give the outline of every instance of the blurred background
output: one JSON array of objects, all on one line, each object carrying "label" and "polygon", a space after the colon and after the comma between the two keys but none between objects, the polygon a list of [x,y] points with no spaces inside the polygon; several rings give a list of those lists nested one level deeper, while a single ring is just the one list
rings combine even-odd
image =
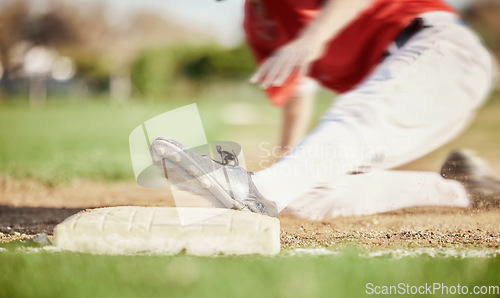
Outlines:
[{"label": "blurred background", "polygon": [[[255,67],[250,53],[244,42],[242,27],[243,0],[230,0],[219,2],[212,0],[193,0],[187,1],[161,0],[70,0],[0,0],[0,188],[0,201],[13,203],[14,193],[32,182],[51,188],[80,180],[100,182],[134,182],[128,147],[128,135],[137,125],[154,116],[174,108],[196,102],[209,140],[232,140],[242,145],[250,171],[268,166],[273,160],[268,154],[278,143],[281,120],[280,109],[270,106],[261,91],[247,82]],[[493,94],[489,102],[469,131],[457,141],[406,168],[436,170],[446,151],[453,147],[471,147],[480,151],[487,158],[497,161],[500,141],[497,135],[499,105],[497,92]],[[493,54],[500,59],[500,1],[476,0],[448,0],[462,13],[469,24],[478,31]],[[323,89],[318,96],[312,127],[335,95]]]},{"label": "blurred background", "polygon": [[13,98],[28,99],[32,105],[41,104],[49,98],[102,96],[117,101],[125,101],[132,97],[155,96],[164,97],[175,91],[183,92],[195,88],[210,78],[242,79],[251,72],[253,65],[248,51],[242,44],[242,34],[240,26],[242,15],[241,1],[231,1],[219,4],[214,1],[192,1],[182,4],[171,1],[79,1],[7,0],[0,2],[0,31],[1,93],[3,101]]}]

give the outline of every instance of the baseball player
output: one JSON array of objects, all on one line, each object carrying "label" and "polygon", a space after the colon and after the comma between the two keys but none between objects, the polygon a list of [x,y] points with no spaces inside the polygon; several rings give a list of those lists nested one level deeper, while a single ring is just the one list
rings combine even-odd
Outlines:
[{"label": "baseball player", "polygon": [[321,219],[338,216],[369,214],[413,206],[432,205],[465,207],[498,206],[500,199],[500,182],[476,158],[465,152],[453,152],[443,166],[442,173],[399,171],[389,170],[425,155],[456,137],[468,124],[489,93],[492,80],[492,59],[478,38],[464,23],[453,9],[439,0],[247,0],[245,8],[245,28],[248,40],[260,66],[250,81],[261,84],[274,104],[282,105],[313,90],[307,86],[313,80],[340,94],[325,114],[320,124],[287,155],[269,168],[251,174],[238,166],[219,163],[197,154],[173,139],[160,137],[150,145],[154,160],[161,168],[170,167],[168,175],[185,176],[183,188],[202,193],[217,206],[245,210],[275,216],[285,209],[298,216],[310,219]]}]

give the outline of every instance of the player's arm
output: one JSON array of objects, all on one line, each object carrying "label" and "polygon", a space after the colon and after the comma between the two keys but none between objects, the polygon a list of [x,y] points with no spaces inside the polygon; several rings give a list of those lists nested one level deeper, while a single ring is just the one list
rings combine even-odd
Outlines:
[{"label": "player's arm", "polygon": [[282,130],[279,156],[276,157],[279,159],[287,155],[302,139],[306,134],[313,106],[315,91],[306,93],[294,95],[288,99],[283,109],[283,125]]},{"label": "player's arm", "polygon": [[293,71],[299,71],[299,75],[306,76],[310,63],[322,55],[325,45],[360,13],[372,0],[326,0],[323,7],[316,17],[301,33],[297,38],[279,49],[259,67],[257,71],[250,80],[253,83],[261,83],[262,88],[267,88],[271,86],[281,86]]}]

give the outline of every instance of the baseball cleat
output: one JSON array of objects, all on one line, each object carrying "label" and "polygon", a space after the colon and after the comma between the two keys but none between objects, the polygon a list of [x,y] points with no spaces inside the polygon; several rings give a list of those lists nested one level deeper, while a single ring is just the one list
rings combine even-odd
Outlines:
[{"label": "baseball cleat", "polygon": [[463,184],[467,191],[473,208],[486,209],[491,209],[500,207],[500,180],[491,170],[487,165],[485,161],[474,155],[470,151],[464,150],[457,150],[451,152],[444,163],[441,170],[441,174],[444,178],[456,180]]},{"label": "baseball cleat", "polygon": [[204,196],[216,206],[240,210],[246,210],[274,217],[278,215],[277,207],[275,203],[264,198],[256,188],[251,179],[251,174],[244,169],[236,165],[232,165],[215,161],[207,156],[198,154],[182,144],[172,139],[164,137],[160,137],[153,141],[150,147],[153,161],[164,173],[166,177],[181,189],[185,190],[198,194],[209,194]]}]

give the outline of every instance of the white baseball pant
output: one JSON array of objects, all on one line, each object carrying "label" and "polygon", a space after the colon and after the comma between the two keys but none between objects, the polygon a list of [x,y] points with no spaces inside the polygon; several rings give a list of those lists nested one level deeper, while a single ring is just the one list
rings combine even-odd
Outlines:
[{"label": "white baseball pant", "polygon": [[[369,214],[413,206],[436,205],[465,207],[470,204],[465,190],[458,182],[441,178],[437,173],[392,171],[390,169],[409,162],[429,153],[456,137],[469,123],[487,96],[491,87],[493,72],[492,58],[474,33],[462,23],[457,15],[445,12],[433,12],[420,15],[428,27],[413,36],[401,49],[389,48],[391,55],[382,61],[368,78],[353,90],[338,97],[330,108],[317,128],[304,139],[290,155],[264,170],[255,173],[253,180],[258,189],[267,198],[276,202],[280,211],[287,207],[289,212],[309,219],[320,219],[338,216]],[[328,189],[327,194],[320,197],[311,194],[319,184]]]}]

